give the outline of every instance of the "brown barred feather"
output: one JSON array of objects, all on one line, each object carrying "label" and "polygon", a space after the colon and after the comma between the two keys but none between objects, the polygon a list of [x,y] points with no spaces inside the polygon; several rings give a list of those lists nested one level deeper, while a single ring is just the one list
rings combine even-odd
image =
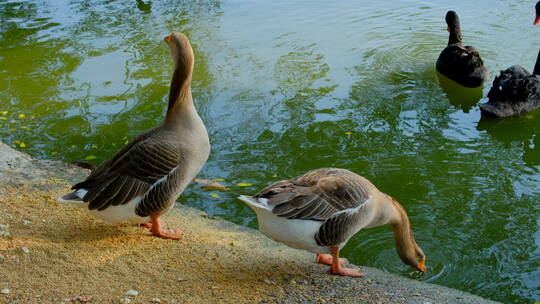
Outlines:
[{"label": "brown barred feather", "polygon": [[281,217],[289,218],[324,221],[332,217],[336,212],[357,207],[369,198],[369,192],[376,188],[366,179],[350,171],[344,169],[330,168],[324,168],[310,171],[300,176],[287,181],[281,181],[273,184],[265,188],[255,195],[255,198],[267,198],[269,206],[275,206],[272,212]]},{"label": "brown barred feather", "polygon": [[175,170],[172,174],[169,175],[166,181],[158,184],[149,191],[144,198],[139,204],[136,209],[136,214],[142,217],[148,216],[154,214],[160,214],[165,211],[169,209],[174,203],[176,199],[176,195],[171,195],[171,191],[179,182],[181,178],[181,175],[179,171]]},{"label": "brown barred feather", "polygon": [[345,212],[341,212],[330,218],[326,220],[317,233],[316,232],[315,239],[319,246],[334,246],[339,244],[347,240],[355,232],[353,228],[355,221],[354,213]]},{"label": "brown barred feather", "polygon": [[118,191],[117,195],[110,199],[115,203],[113,204],[119,205],[123,203],[123,202],[130,201],[132,197],[135,197],[134,192],[135,183],[138,181],[132,178],[126,178],[121,190],[119,191]]}]

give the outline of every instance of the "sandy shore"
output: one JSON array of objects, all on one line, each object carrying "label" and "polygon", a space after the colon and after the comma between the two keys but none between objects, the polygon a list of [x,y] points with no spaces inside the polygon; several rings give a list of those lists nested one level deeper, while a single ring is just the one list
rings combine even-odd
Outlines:
[{"label": "sandy shore", "polygon": [[170,226],[184,229],[184,238],[180,241],[164,240],[150,236],[146,229],[130,225],[110,226],[92,218],[85,209],[56,202],[56,197],[68,190],[70,183],[86,176],[85,170],[58,162],[35,160],[0,143],[0,303],[79,303],[89,299],[93,303],[424,303],[494,303],[472,295],[448,288],[415,281],[366,267],[361,267],[368,277],[357,279],[328,275],[326,266],[316,264],[311,254],[285,247],[270,240],[254,230],[238,226],[220,219],[211,218],[201,211],[179,205],[164,218]]}]

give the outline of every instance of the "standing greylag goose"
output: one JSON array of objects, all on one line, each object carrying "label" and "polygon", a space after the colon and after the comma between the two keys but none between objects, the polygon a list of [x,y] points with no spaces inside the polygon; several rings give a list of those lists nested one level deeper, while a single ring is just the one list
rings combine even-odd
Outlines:
[{"label": "standing greylag goose", "polygon": [[473,46],[463,46],[460,25],[458,15],[453,11],[448,11],[445,18],[448,26],[449,36],[448,46],[441,52],[436,64],[436,69],[442,74],[463,86],[468,87],[479,87],[488,78],[488,73],[478,52]]},{"label": "standing greylag goose", "polygon": [[479,104],[482,116],[504,118],[504,117],[517,116],[530,112],[540,107],[540,50],[532,75],[523,67],[516,65],[500,72],[500,75],[495,78],[492,86],[488,94],[489,99],[487,103]]},{"label": "standing greylag goose", "polygon": [[79,204],[88,208],[94,216],[108,222],[130,221],[136,223],[144,223],[155,236],[172,239],[180,239],[182,231],[175,229],[163,229],[158,218],[171,208],[177,198],[200,170],[209,156],[210,146],[206,129],[194,106],[190,87],[194,62],[194,54],[188,39],[184,34],[174,32],[164,39],[168,44],[175,66],[170,88],[168,108],[163,124],[139,135],[119,151],[116,155],[93,170],[87,179],[73,186],[74,191],[61,197],[59,201]]},{"label": "standing greylag goose", "polygon": [[306,250],[316,254],[316,262],[331,265],[330,273],[346,276],[359,277],[364,275],[357,269],[346,268],[341,264],[347,260],[339,258],[339,251],[355,233],[362,229],[390,224],[394,232],[397,251],[402,261],[420,271],[425,272],[425,255],[414,239],[407,214],[404,209],[396,200],[380,191],[368,180],[348,170],[332,168],[325,168],[311,171],[292,179],[274,183],[253,196],[238,197],[256,212],[260,231],[272,239],[294,248]]}]

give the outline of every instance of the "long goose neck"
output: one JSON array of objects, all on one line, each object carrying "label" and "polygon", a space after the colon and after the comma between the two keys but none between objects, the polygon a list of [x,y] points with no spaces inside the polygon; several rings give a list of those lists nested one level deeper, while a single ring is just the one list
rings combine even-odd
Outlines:
[{"label": "long goose neck", "polygon": [[191,91],[191,84],[193,64],[193,60],[189,58],[181,57],[178,61],[174,70],[171,82],[169,94],[169,100],[167,112],[165,120],[165,124],[173,124],[178,121],[179,116],[188,109],[193,108],[193,103]]},{"label": "long goose neck", "polygon": [[536,62],[533,72],[533,74],[538,75],[540,75],[540,51],[539,51]]},{"label": "long goose neck", "polygon": [[448,45],[455,44],[461,44],[462,42],[462,38],[460,26],[459,21],[458,21],[451,25],[449,25],[450,33],[449,38]]},{"label": "long goose neck", "polygon": [[392,219],[390,223],[394,233],[396,248],[398,254],[404,263],[409,264],[409,265],[416,260],[417,245],[412,232],[409,220],[405,209],[395,200],[390,197],[394,212]]}]

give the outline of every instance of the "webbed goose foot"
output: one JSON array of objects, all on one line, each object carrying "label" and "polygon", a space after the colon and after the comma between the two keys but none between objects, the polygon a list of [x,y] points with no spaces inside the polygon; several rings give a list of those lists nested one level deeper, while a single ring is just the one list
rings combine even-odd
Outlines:
[{"label": "webbed goose foot", "polygon": [[[328,254],[316,254],[316,262],[322,264],[328,265],[332,265],[333,259],[332,255]],[[344,264],[348,263],[348,260],[345,258],[339,258],[339,260],[340,264]]]},{"label": "webbed goose foot", "polygon": [[148,228],[152,233],[152,235],[162,238],[166,239],[170,239],[177,240],[181,239],[183,234],[181,230],[179,229],[166,229],[162,228],[162,224],[164,224],[164,222],[158,219],[159,215],[153,215],[152,214],[151,219],[150,223],[142,224],[143,226]]},{"label": "webbed goose foot", "polygon": [[343,267],[340,262],[339,259],[339,248],[335,247],[331,247],[330,249],[332,253],[332,259],[333,257],[332,263],[330,269],[330,273],[344,276],[357,277],[362,277],[366,275],[362,273],[361,273],[359,269],[349,268]]}]

